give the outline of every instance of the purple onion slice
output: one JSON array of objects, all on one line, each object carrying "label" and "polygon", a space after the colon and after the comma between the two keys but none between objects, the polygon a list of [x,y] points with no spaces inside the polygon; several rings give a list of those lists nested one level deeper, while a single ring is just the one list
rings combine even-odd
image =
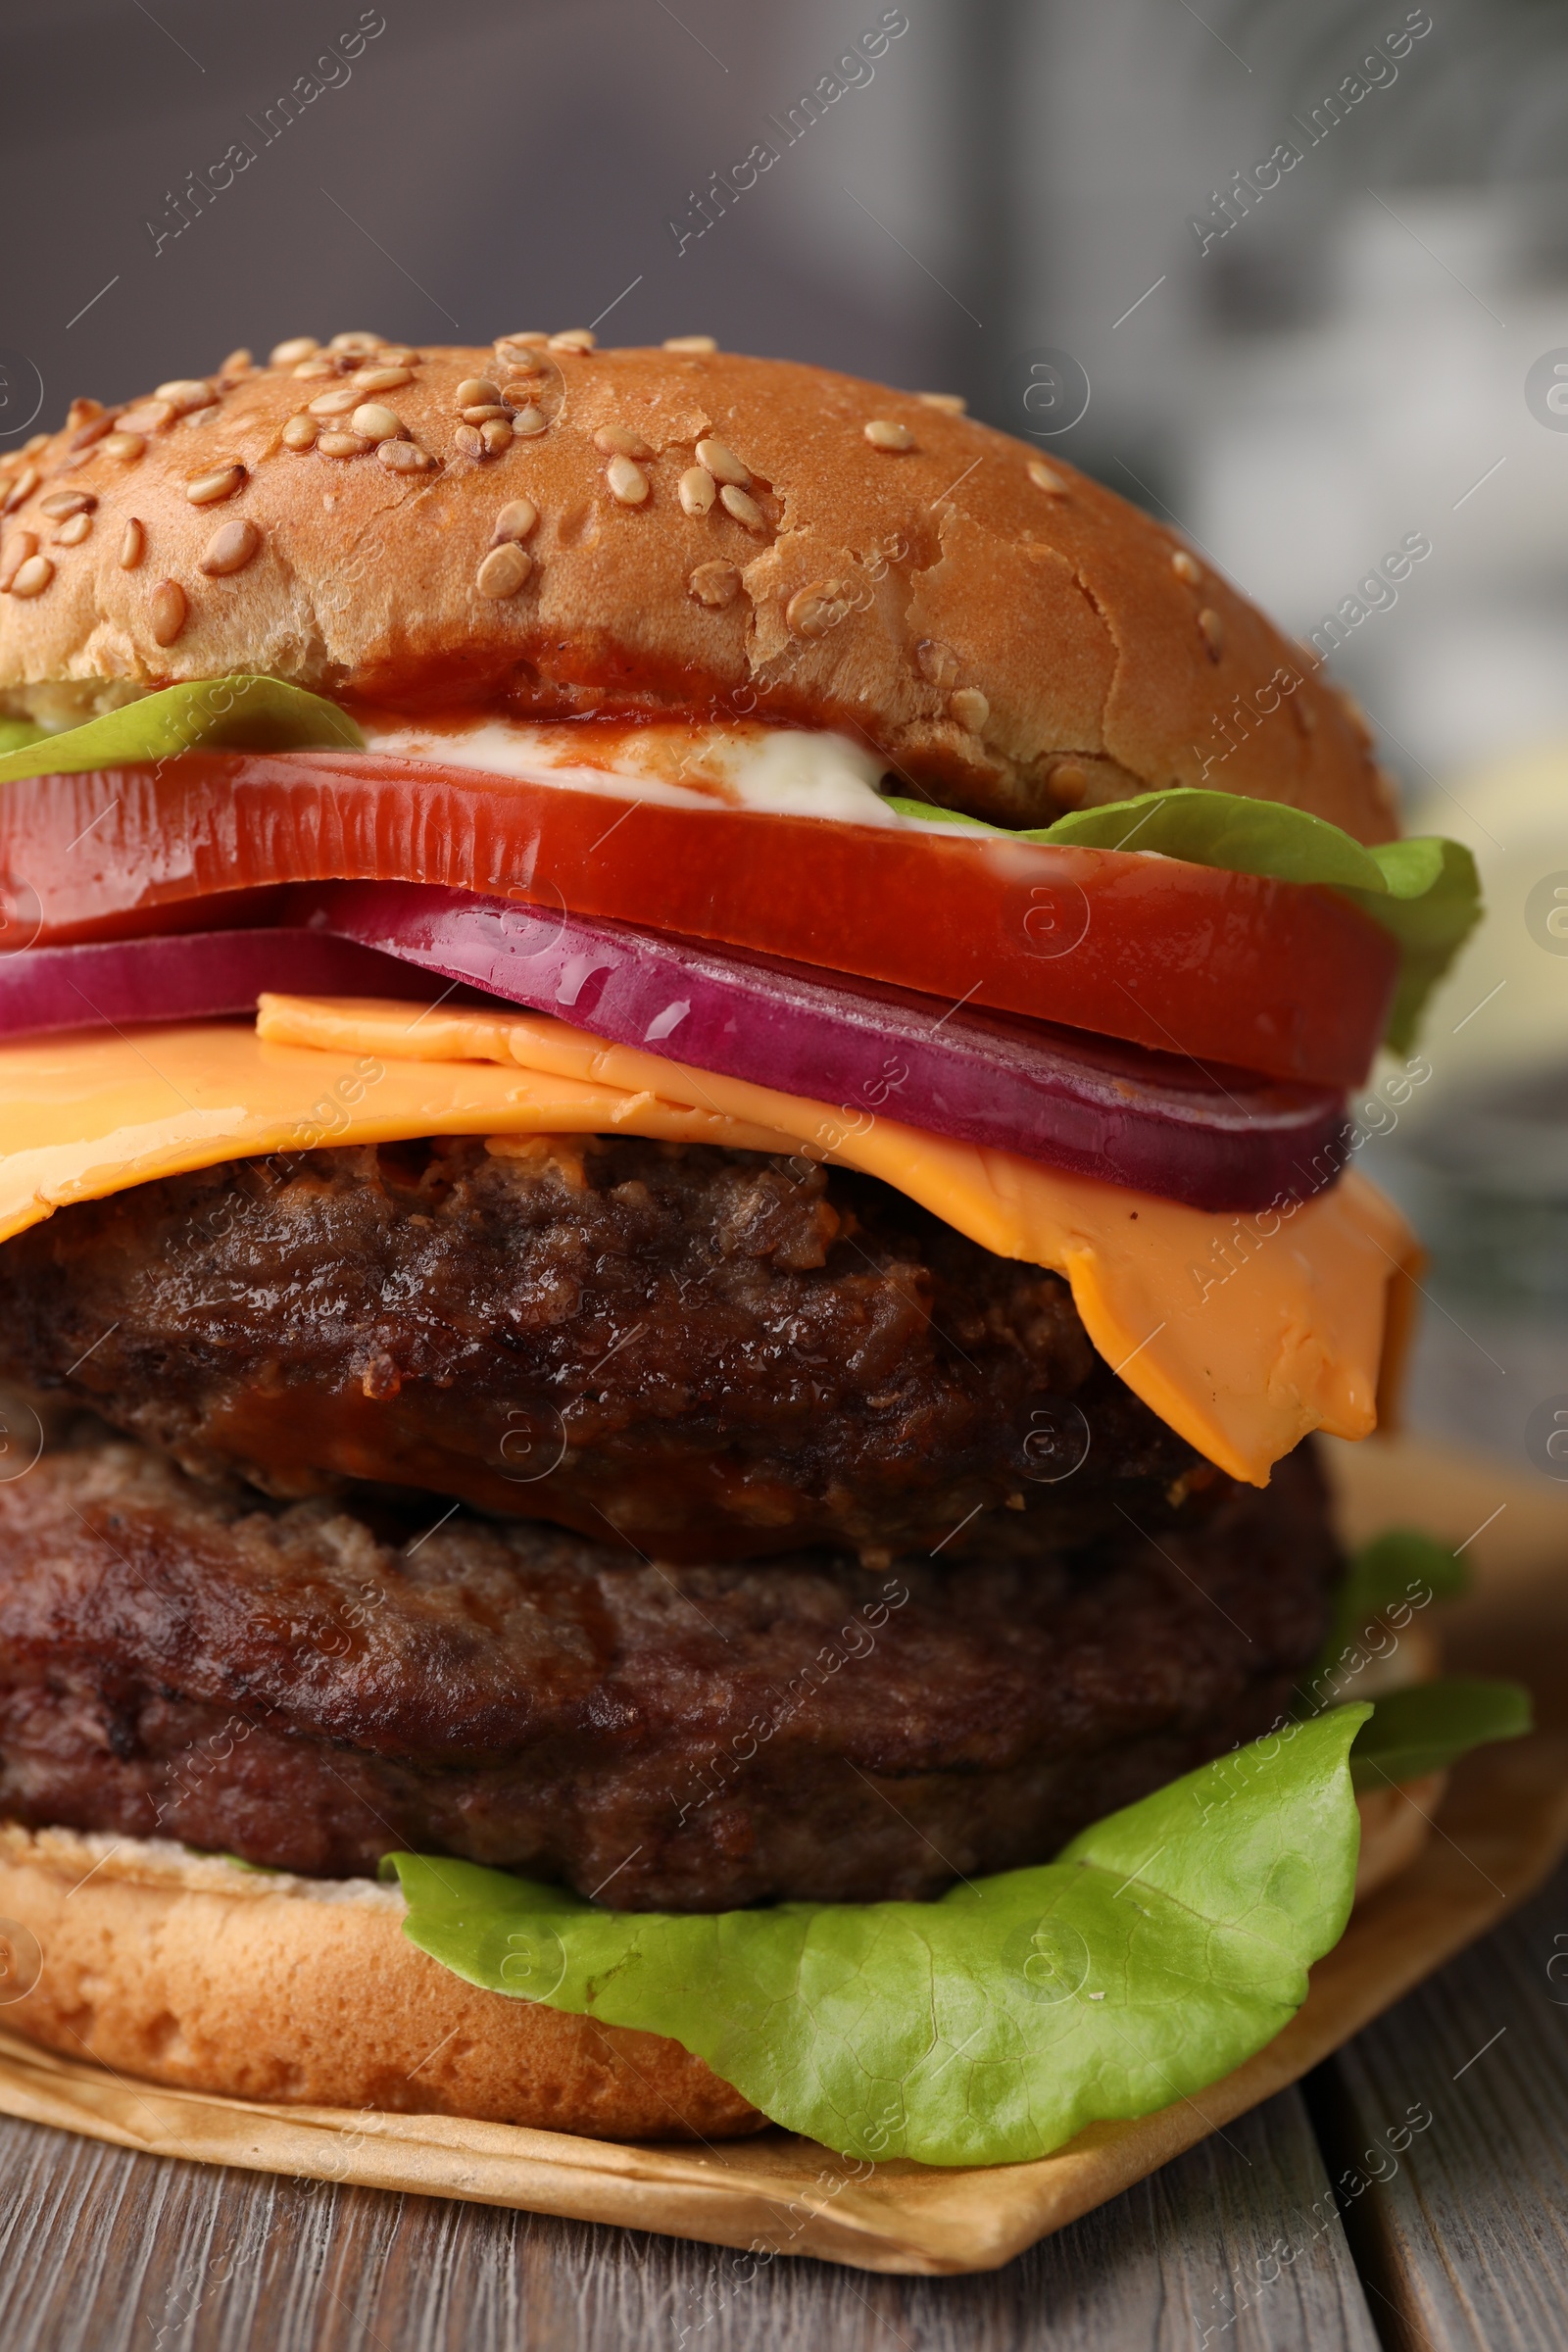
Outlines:
[{"label": "purple onion slice", "polygon": [[430,886],[343,882],[295,894],[293,918],[619,1043],[707,1069],[1010,1152],[1211,1210],[1256,1210],[1283,1193],[1320,1190],[1339,1159],[1346,1105],[1338,1089],[1273,1080],[1036,1022],[947,1004],[879,983],[825,980],[820,973],[742,951]]}]

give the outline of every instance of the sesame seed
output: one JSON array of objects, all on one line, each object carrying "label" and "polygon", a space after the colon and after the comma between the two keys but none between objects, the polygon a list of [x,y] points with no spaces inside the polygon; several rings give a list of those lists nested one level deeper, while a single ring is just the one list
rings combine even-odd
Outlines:
[{"label": "sesame seed", "polygon": [[954,693],[949,700],[949,710],[955,719],[969,732],[977,734],[982,732],[990,718],[990,704],[983,692],[973,688],[963,688]]},{"label": "sesame seed", "polygon": [[356,387],[362,395],[373,392],[382,392],[400,388],[414,381],[413,371],[408,368],[400,365],[379,367],[360,372],[356,378]]},{"label": "sesame seed", "polygon": [[136,433],[118,430],[106,437],[101,446],[103,454],[124,464],[134,463],[144,454],[146,445],[145,437]]},{"label": "sesame seed", "polygon": [[100,441],[112,431],[116,419],[111,414],[101,413],[80,425],[72,437],[70,447],[73,452],[88,449]]},{"label": "sesame seed", "polygon": [[484,446],[478,427],[460,424],[453,436],[454,446],[458,453],[476,462],[482,460],[485,454]]},{"label": "sesame seed", "polygon": [[126,522],[121,540],[118,556],[119,566],[127,570],[136,568],[141,563],[145,550],[145,531],[142,522],[137,517],[129,517]]},{"label": "sesame seed", "polygon": [[122,413],[120,421],[122,429],[142,433],[151,433],[161,429],[172,421],[176,412],[172,403],[159,399],[149,399]]},{"label": "sesame seed", "polygon": [[404,345],[384,345],[372,355],[378,367],[415,367],[420,363],[421,354],[411,347]]},{"label": "sesame seed", "polygon": [[488,421],[505,419],[510,422],[510,411],[505,404],[498,401],[490,403],[474,403],[463,409],[461,413],[463,421],[470,424],[481,425]]},{"label": "sesame seed", "polygon": [[504,600],[517,593],[526,581],[532,569],[532,560],[525,550],[510,542],[492,549],[479,564],[475,577],[475,585],[480,595],[494,601]]},{"label": "sesame seed", "polygon": [[966,412],[967,404],[964,396],[956,394],[926,391],[921,391],[915,395],[920,403],[948,414],[962,415]]},{"label": "sesame seed", "polygon": [[1068,487],[1065,479],[1041,459],[1031,459],[1027,468],[1030,480],[1040,489],[1050,495],[1066,495]]},{"label": "sesame seed", "polygon": [[1171,568],[1178,578],[1191,585],[1197,585],[1203,575],[1200,564],[1187,549],[1178,549],[1171,555]]},{"label": "sesame seed", "polygon": [[875,448],[892,453],[907,452],[914,447],[914,437],[907,426],[896,420],[878,418],[868,421],[863,428],[864,438]]},{"label": "sesame seed", "polygon": [[151,630],[155,643],[162,647],[172,646],[183,631],[188,615],[188,600],[182,587],[172,580],[165,579],[154,584],[149,593],[148,603]]},{"label": "sesame seed", "polygon": [[318,339],[311,336],[299,336],[281,341],[272,348],[270,354],[270,364],[276,367],[288,366],[308,358],[318,349]]},{"label": "sesame seed", "polygon": [[[70,403],[63,429],[73,434],[86,422],[100,418],[104,413],[103,403],[88,397],[78,396]],[[74,441],[72,446],[78,445]]]},{"label": "sesame seed", "polygon": [[318,420],[307,413],[301,412],[290,417],[282,428],[280,437],[284,445],[295,452],[307,450],[315,446],[319,430]]},{"label": "sesame seed", "polygon": [[596,347],[596,337],[589,328],[576,328],[554,334],[547,338],[547,348],[554,351],[564,351],[580,354],[592,353]]},{"label": "sesame seed", "polygon": [[206,379],[175,379],[156,387],[154,399],[169,404],[172,414],[180,416],[214,405],[218,398],[215,387]]},{"label": "sesame seed", "polygon": [[951,688],[958,669],[957,656],[951,646],[940,640],[924,639],[917,643],[915,650],[916,664],[922,677],[929,683],[943,689]]},{"label": "sesame seed", "polygon": [[247,467],[236,462],[231,462],[211,469],[187,481],[185,492],[188,501],[194,505],[202,506],[218,503],[230,497],[242,488],[247,478]]},{"label": "sesame seed", "polygon": [[13,580],[23,564],[36,555],[38,547],[37,535],[27,530],[16,530],[8,536],[0,553],[0,592],[8,592]]},{"label": "sesame seed", "polygon": [[252,561],[262,545],[262,534],[251,519],[235,517],[222,524],[208,542],[200,560],[200,569],[211,576],[226,576],[237,572]]},{"label": "sesame seed", "polygon": [[1211,608],[1204,608],[1198,613],[1198,624],[1210,659],[1217,662],[1223,650],[1225,634],[1223,621],[1219,613]]},{"label": "sesame seed", "polygon": [[513,436],[513,427],[509,417],[491,417],[479,427],[480,435],[487,457],[499,456],[510,446]]},{"label": "sesame seed", "polygon": [[365,357],[383,348],[386,338],[378,334],[356,330],[337,334],[330,338],[326,349],[332,352]]},{"label": "sesame seed", "polygon": [[335,377],[339,374],[340,368],[334,360],[324,355],[319,355],[304,361],[293,368],[292,373],[296,379],[307,380]]},{"label": "sesame seed", "polygon": [[460,382],[454,396],[456,406],[460,411],[476,404],[494,404],[500,401],[499,387],[492,379],[485,377],[469,377]]},{"label": "sesame seed", "polygon": [[351,430],[330,429],[319,433],[316,446],[318,454],[333,459],[349,459],[363,454],[372,446],[368,439]]},{"label": "sesame seed", "polygon": [[53,519],[62,519],[78,513],[92,511],[98,503],[95,495],[79,491],[56,492],[40,502],[40,512]]},{"label": "sesame seed", "polygon": [[544,432],[547,428],[548,420],[543,411],[536,406],[531,405],[521,408],[513,418],[513,432],[515,437],[532,437]]},{"label": "sesame seed", "polygon": [[614,455],[606,469],[606,479],[612,496],[623,505],[639,505],[645,502],[649,494],[649,481],[638,465],[627,456]]},{"label": "sesame seed", "polygon": [[242,347],[234,350],[224,358],[218,372],[220,378],[240,377],[253,368],[253,355],[250,349]]},{"label": "sesame seed", "polygon": [[1065,808],[1077,808],[1083,805],[1089,791],[1089,778],[1085,769],[1075,761],[1063,760],[1055,763],[1050,768],[1047,779],[1050,791],[1057,803]]},{"label": "sesame seed", "polygon": [[51,438],[49,432],[40,432],[32,435],[22,445],[22,455],[28,456],[47,446]]},{"label": "sesame seed", "polygon": [[37,487],[41,477],[36,466],[28,466],[24,467],[13,483],[0,512],[7,514],[13,512],[24,503]]},{"label": "sesame seed", "polygon": [[730,605],[740,593],[742,585],[741,574],[735,566],[719,562],[710,562],[697,566],[690,575],[688,586],[691,594],[705,606],[717,610]]},{"label": "sesame seed", "polygon": [[[518,377],[524,380],[521,387],[524,397],[530,397],[536,382],[545,372],[550,364],[535,350],[525,350],[507,355],[506,366]],[[505,386],[502,395],[504,399],[510,396]]]},{"label": "sesame seed", "polygon": [[69,517],[54,535],[56,544],[66,546],[78,545],[88,537],[92,528],[93,517],[90,513],[83,511]]},{"label": "sesame seed", "polygon": [[710,472],[717,482],[744,489],[750,486],[752,476],[727,445],[711,436],[697,440],[695,453],[698,463]]},{"label": "sesame seed", "polygon": [[790,599],[785,615],[787,625],[793,634],[806,639],[818,639],[826,635],[845,618],[851,609],[848,584],[841,578],[808,582]]},{"label": "sesame seed", "polygon": [[354,410],[350,422],[353,430],[371,443],[378,443],[401,437],[405,429],[401,418],[389,407],[376,403],[365,403]]},{"label": "sesame seed", "polygon": [[524,540],[532,532],[538,522],[538,511],[533,501],[525,497],[505,504],[496,516],[492,537],[494,545]]},{"label": "sesame seed", "polygon": [[509,347],[515,346],[523,349],[542,347],[548,344],[550,337],[544,330],[521,330],[500,336],[495,339],[495,347],[499,353]]},{"label": "sesame seed", "polygon": [[593,435],[595,448],[607,456],[619,455],[638,461],[651,461],[656,453],[640,435],[623,426],[611,425],[599,428]]},{"label": "sesame seed", "polygon": [[354,385],[346,385],[317,396],[308,403],[310,414],[318,417],[333,417],[347,415],[360,405],[361,397],[359,390]]},{"label": "sesame seed", "polygon": [[662,347],[665,352],[699,355],[714,354],[718,347],[713,336],[703,334],[694,334],[665,338]]},{"label": "sesame seed", "polygon": [[678,484],[678,494],[681,507],[688,515],[696,517],[707,514],[714,503],[716,488],[713,476],[704,466],[693,466],[682,472]]},{"label": "sesame seed", "polygon": [[47,589],[55,574],[55,567],[52,562],[40,554],[33,554],[23,562],[12,575],[8,592],[21,599],[27,600],[37,597]]},{"label": "sesame seed", "polygon": [[766,528],[765,517],[755,500],[745,491],[727,482],[720,490],[720,501],[726,512],[750,530],[760,532]]},{"label": "sesame seed", "polygon": [[431,469],[436,462],[428,453],[410,440],[391,439],[379,443],[376,448],[376,456],[380,463],[391,470],[402,473],[419,472]]}]

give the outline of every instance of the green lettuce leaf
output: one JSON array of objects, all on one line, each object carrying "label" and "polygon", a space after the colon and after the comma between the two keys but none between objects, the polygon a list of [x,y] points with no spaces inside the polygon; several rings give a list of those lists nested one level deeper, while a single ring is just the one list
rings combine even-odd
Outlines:
[{"label": "green lettuce leaf", "polygon": [[[1401,971],[1385,1042],[1392,1052],[1406,1054],[1416,1042],[1421,1014],[1430,993],[1446,972],[1482,914],[1479,875],[1471,850],[1449,840],[1419,838],[1384,845],[1369,855],[1384,862],[1391,877],[1387,896],[1356,890],[1344,893],[1394,935],[1401,948]],[[1401,890],[1395,886],[1395,853],[1420,851],[1440,852],[1441,858],[1424,890]]]},{"label": "green lettuce leaf", "polygon": [[[966,827],[993,834],[1004,834],[1007,830],[959,811],[953,810],[923,800],[888,794],[881,796],[889,807],[901,815],[925,822]],[[1019,838],[1036,838],[1029,834]]]},{"label": "green lettuce leaf", "polygon": [[[1394,1052],[1409,1051],[1425,1001],[1481,916],[1480,886],[1473,857],[1462,845],[1434,837],[1419,837],[1368,848],[1326,819],[1281,804],[1199,788],[1177,787],[1068,813],[1051,825],[1011,836],[1031,843],[1153,852],[1190,862],[1337,890],[1393,934],[1401,949],[1400,979],[1386,1041]],[[893,797],[888,804],[902,814],[947,823],[974,824],[978,821],[922,802]]]},{"label": "green lettuce leaf", "polygon": [[25,719],[0,716],[0,758],[44,737],[46,731],[31,721]]},{"label": "green lettuce leaf", "polygon": [[1308,1966],[1338,1940],[1349,1912],[1358,1841],[1348,1751],[1370,1710],[1348,1705],[1208,1764],[1081,1834],[1054,1862],[957,1886],[939,1901],[851,1905],[794,1904],[715,1915],[613,1914],[554,1888],[471,1864],[401,1853],[387,1857],[410,1905],[404,1931],[416,1945],[471,1984],[676,2038],[775,2121],[847,2154],[947,2165],[1015,2161],[1050,2153],[1093,2121],[1137,2117],[1201,2090],[1270,2040],[1305,1998]]},{"label": "green lettuce leaf", "polygon": [[1451,1764],[1472,1747],[1521,1737],[1533,1728],[1530,1694],[1516,1683],[1451,1676],[1410,1686],[1377,1699],[1371,1719],[1355,1740],[1351,1761],[1352,1779],[1357,1791],[1409,1781]]},{"label": "green lettuce leaf", "polygon": [[182,684],[152,694],[75,728],[51,735],[36,734],[12,749],[0,737],[0,784],[36,775],[75,772],[159,760],[194,750],[242,749],[283,751],[321,748],[364,749],[364,735],[343,710],[324,699],[263,675],[238,674],[219,679]]},{"label": "green lettuce leaf", "polygon": [[1351,1659],[1363,1630],[1393,1611],[1404,1611],[1398,1625],[1408,1623],[1410,1614],[1437,1599],[1456,1598],[1468,1589],[1469,1573],[1461,1558],[1439,1540],[1416,1528],[1393,1528],[1372,1539],[1350,1557],[1344,1577],[1335,1592],[1330,1629],[1310,1681],[1314,1690]]},{"label": "green lettuce leaf", "polygon": [[1457,1598],[1470,1590],[1470,1573],[1460,1554],[1424,1530],[1413,1527],[1392,1527],[1366,1543],[1351,1555],[1340,1593],[1357,1627],[1404,1598]]}]

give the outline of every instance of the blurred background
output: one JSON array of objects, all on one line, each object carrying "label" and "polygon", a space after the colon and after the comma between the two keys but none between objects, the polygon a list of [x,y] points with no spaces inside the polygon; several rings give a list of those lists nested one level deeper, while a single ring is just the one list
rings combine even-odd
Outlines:
[{"label": "blurred background", "polygon": [[[1424,1429],[1568,1478],[1568,10],[1560,0],[385,0],[385,7],[201,0],[5,0],[6,166],[13,228],[0,259],[0,448],[60,417],[74,393],[116,399],[289,335],[363,327],[414,342],[592,324],[605,342],[706,330],[730,347],[813,359],[913,388],[958,391],[990,421],[1036,436],[1179,526],[1298,635],[1339,616],[1338,671],[1369,710],[1416,828],[1454,833],[1481,857],[1494,910],[1428,1021],[1422,1076],[1396,1116],[1375,1088],[1363,1164],[1417,1210],[1436,1252],[1410,1411]],[[1411,536],[1429,545],[1395,594],[1374,567]]]}]

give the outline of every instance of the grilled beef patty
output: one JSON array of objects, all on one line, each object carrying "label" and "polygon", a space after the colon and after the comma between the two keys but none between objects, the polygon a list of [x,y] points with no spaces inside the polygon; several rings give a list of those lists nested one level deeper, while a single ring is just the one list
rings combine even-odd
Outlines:
[{"label": "grilled beef patty", "polygon": [[619,1907],[722,1908],[773,1897],[862,1900],[932,1895],[956,1879],[1045,1860],[1080,1827],[1270,1726],[1322,1642],[1337,1558],[1309,1450],[1282,1462],[1268,1491],[1228,1489],[1203,1525],[1148,1538],[1131,1524],[1079,1549],[1011,1562],[901,1556],[874,1568],[819,1550],[754,1564],[657,1566],[552,1527],[454,1515],[431,1532],[318,1499],[285,1505],[198,1486],[153,1450],[99,1435],[0,1485],[0,1813],[24,1822],[172,1838],[311,1874],[369,1873],[391,1848],[445,1853],[554,1878]]},{"label": "grilled beef patty", "polygon": [[667,1560],[760,1557],[816,1545],[1024,1552],[1123,1527],[1201,1516],[1225,1483],[1125,1388],[1092,1350],[1063,1280],[1038,1267],[994,1256],[876,1179],[760,1153],[620,1139],[461,1139],[233,1162],[67,1208],[0,1249],[0,1375],[67,1394],[205,1479],[240,1478],[279,1499],[384,1487],[422,1490],[491,1512],[547,1519]]}]

